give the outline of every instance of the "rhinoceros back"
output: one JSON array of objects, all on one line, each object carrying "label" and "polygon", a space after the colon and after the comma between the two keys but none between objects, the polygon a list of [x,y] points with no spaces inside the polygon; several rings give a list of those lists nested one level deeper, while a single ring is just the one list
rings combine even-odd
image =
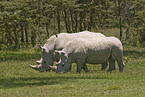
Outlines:
[{"label": "rhinoceros back", "polygon": [[108,60],[112,52],[111,52],[113,48],[117,48],[115,52],[118,53],[118,52],[122,52],[122,45],[119,43],[121,43],[117,38],[113,37],[107,37],[103,38],[103,37],[99,39],[95,38],[85,38],[87,39],[78,38],[71,41],[66,44],[64,49],[62,50],[68,54],[68,56],[72,56],[75,57],[70,59],[75,60],[83,56],[86,58],[86,63],[91,63],[93,64],[102,63]]},{"label": "rhinoceros back", "polygon": [[82,31],[84,32],[74,33],[69,34],[71,33],[61,33],[56,35],[58,36],[55,35],[51,36],[47,41],[44,46],[49,50],[62,50],[67,42],[71,41],[76,38],[85,38],[83,39],[88,38],[97,38],[97,39],[101,37],[105,37],[106,36],[100,33],[96,33],[87,31]]}]

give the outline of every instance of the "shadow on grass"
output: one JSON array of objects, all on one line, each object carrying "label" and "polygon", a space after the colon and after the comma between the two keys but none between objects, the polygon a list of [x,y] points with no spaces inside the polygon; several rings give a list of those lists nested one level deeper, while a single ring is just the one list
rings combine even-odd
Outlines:
[{"label": "shadow on grass", "polygon": [[124,55],[127,56],[137,57],[141,57],[145,56],[145,51],[141,50],[143,51],[131,50],[124,50]]},{"label": "shadow on grass", "polygon": [[61,84],[65,83],[69,83],[69,81],[74,82],[78,80],[76,79],[108,79],[108,78],[104,76],[105,77],[101,76],[91,76],[93,77],[89,76],[84,76],[86,77],[82,76],[57,76],[53,77],[35,77],[19,78],[14,78],[4,79],[0,79],[0,87],[3,88],[13,88],[20,87],[29,86],[27,87],[32,86],[30,87],[36,86],[51,85]]},{"label": "shadow on grass", "polygon": [[6,55],[2,55],[1,54],[0,59],[3,63],[5,61],[15,60],[24,61],[25,59],[25,61],[34,59],[38,59],[38,61],[41,57],[41,55],[39,54],[31,54],[23,53],[17,54],[14,53]]}]

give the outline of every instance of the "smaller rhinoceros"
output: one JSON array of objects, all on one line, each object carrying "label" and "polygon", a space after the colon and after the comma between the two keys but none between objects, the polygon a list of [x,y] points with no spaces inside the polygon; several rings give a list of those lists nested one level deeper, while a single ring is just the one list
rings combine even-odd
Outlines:
[{"label": "smaller rhinoceros", "polygon": [[77,72],[80,73],[82,69],[83,65],[86,65],[86,63],[93,64],[101,64],[107,61],[109,61],[109,67],[108,71],[112,71],[115,67],[115,60],[117,61],[119,68],[120,73],[123,69],[125,65],[123,62],[123,48],[121,43],[120,40],[114,37],[106,37],[104,38],[100,38],[98,39],[94,38],[82,39],[83,38],[74,39],[66,44],[62,51],[56,51],[60,56],[59,62],[58,62],[56,67],[54,66],[50,66],[51,68],[56,69],[57,69],[57,72],[66,72],[70,71],[71,63],[77,63]]}]

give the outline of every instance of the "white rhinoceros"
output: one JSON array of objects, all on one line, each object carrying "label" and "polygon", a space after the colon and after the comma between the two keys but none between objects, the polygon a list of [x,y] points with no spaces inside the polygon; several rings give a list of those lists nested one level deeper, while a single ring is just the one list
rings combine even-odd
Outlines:
[{"label": "white rhinoceros", "polygon": [[[44,45],[42,48],[41,46],[42,50],[42,57],[40,61],[35,61],[38,63],[40,63],[40,65],[30,65],[30,67],[36,70],[43,71],[49,71],[52,69],[48,66],[50,65],[52,66],[54,61],[57,61],[58,60],[58,56],[54,53],[54,50],[62,50],[67,42],[68,42],[76,38],[94,38],[99,39],[101,37],[105,37],[104,35],[100,33],[96,33],[87,31],[82,31],[84,32],[74,33],[69,34],[67,33],[62,33],[55,35],[51,36]],[[108,64],[107,65],[107,61],[103,63],[102,64],[102,70],[106,69],[106,68]],[[88,70],[86,65],[84,65],[83,69],[86,71],[88,71]]]},{"label": "white rhinoceros", "polygon": [[95,38],[91,38],[85,39],[80,38],[74,39],[66,44],[62,51],[56,51],[60,56],[59,62],[56,63],[57,66],[51,66],[49,67],[54,68],[58,71],[56,72],[66,72],[70,71],[71,63],[77,63],[77,72],[81,72],[83,65],[87,64],[85,63],[94,64],[101,64],[107,61],[109,61],[109,67],[108,71],[112,71],[113,70],[115,65],[115,61],[117,61],[119,67],[119,71],[123,71],[123,69],[125,65],[123,61],[123,48],[121,43],[120,40],[114,37],[106,37],[102,38],[98,38],[100,39]]}]

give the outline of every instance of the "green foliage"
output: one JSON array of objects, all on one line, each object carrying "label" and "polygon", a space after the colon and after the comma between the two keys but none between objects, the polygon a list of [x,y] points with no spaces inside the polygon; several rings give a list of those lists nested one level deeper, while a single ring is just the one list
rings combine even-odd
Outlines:
[{"label": "green foliage", "polygon": [[145,53],[145,48],[135,47],[131,46],[125,47],[124,45],[124,53],[125,57],[129,58],[128,61],[124,61],[125,65],[124,72],[120,73],[118,69],[109,73],[105,71],[100,71],[101,67],[101,65],[95,65],[87,64],[88,67],[90,72],[86,73],[83,71],[79,74],[76,73],[76,64],[72,64],[72,70],[70,73],[58,74],[57,73],[53,71],[49,72],[39,72],[31,69],[28,65],[31,64],[36,64],[35,61],[39,59],[40,59],[41,54],[39,50],[39,52],[37,52],[33,49],[29,50],[28,49],[24,50],[12,51],[0,51],[0,62],[1,60],[0,69],[1,67],[0,74],[0,96],[3,97],[27,97],[25,96],[32,97],[39,97],[37,96],[44,97],[62,97],[66,96],[69,97],[73,96],[84,97],[118,97],[144,97],[145,93],[145,73],[144,75],[145,67]]},{"label": "green foliage", "polygon": [[[123,35],[124,35],[122,40],[126,40],[130,42],[127,42],[135,45],[137,41],[144,42],[144,27],[145,21],[144,13],[145,15],[145,10],[144,6],[145,4],[144,0],[131,0],[127,1],[123,0],[118,0],[114,1],[110,0],[59,0],[2,0],[0,3],[0,34],[3,36],[0,36],[0,43],[2,43],[8,45],[14,45],[19,48],[21,48],[17,46],[23,43],[26,47],[30,46],[27,44],[32,44],[33,47],[38,44],[44,44],[45,39],[48,39],[51,35],[56,34],[60,32],[69,32],[67,33],[77,32],[85,30],[93,31],[96,32],[100,30],[106,29],[119,28],[119,24],[123,27],[119,29],[121,30]],[[122,20],[119,22],[120,18]],[[119,37],[119,33],[118,36],[116,37]]]},{"label": "green foliage", "polygon": [[118,90],[122,89],[118,86],[112,86],[108,87],[108,90]]}]

